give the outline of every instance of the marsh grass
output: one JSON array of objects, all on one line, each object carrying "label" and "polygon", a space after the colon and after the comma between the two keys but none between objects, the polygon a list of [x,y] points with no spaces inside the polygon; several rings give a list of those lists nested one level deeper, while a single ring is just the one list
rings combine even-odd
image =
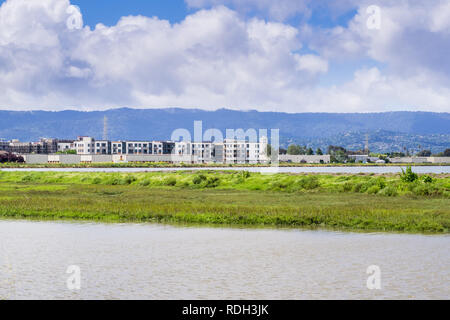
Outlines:
[{"label": "marsh grass", "polygon": [[265,226],[274,226],[410,232],[448,233],[450,228],[450,178],[435,176],[431,179],[418,179],[413,182],[403,182],[398,175],[298,175],[292,174],[262,175],[254,173],[206,171],[201,173],[185,171],[170,173],[80,173],[32,172],[0,172],[0,216],[12,218],[96,220],[103,221],[124,221]]}]

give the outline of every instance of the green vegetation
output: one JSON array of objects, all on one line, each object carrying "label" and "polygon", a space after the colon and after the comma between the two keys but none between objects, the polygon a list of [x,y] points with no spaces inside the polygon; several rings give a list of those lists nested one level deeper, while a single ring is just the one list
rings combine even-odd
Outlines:
[{"label": "green vegetation", "polygon": [[277,226],[363,230],[439,233],[448,233],[450,229],[450,177],[446,175],[421,176],[413,181],[405,181],[400,175],[301,175],[287,174],[263,175],[254,173],[230,171],[183,172],[163,173],[159,172],[141,173],[8,172],[0,171],[0,217],[40,219],[71,219],[117,221],[140,221],[172,223],[199,223],[231,225]]},{"label": "green vegetation", "polygon": [[76,155],[77,153],[77,151],[75,150],[65,150],[67,151],[62,151],[56,152],[56,154],[61,155]]}]

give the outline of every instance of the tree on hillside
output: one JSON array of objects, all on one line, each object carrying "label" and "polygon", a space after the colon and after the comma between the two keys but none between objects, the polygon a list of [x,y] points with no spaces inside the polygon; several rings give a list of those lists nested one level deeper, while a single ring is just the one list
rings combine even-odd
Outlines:
[{"label": "tree on hillside", "polygon": [[319,147],[316,152],[317,155],[323,155],[323,153],[321,149]]}]

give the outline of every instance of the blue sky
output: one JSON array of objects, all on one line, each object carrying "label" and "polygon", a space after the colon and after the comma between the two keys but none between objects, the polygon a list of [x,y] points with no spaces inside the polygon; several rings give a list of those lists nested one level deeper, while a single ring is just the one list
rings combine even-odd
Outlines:
[{"label": "blue sky", "polygon": [[166,19],[173,23],[182,21],[191,10],[188,9],[183,0],[112,0],[72,0],[71,3],[79,6],[81,9],[85,23],[92,27],[98,23],[102,23],[109,26],[116,24],[120,17],[131,15],[157,16],[161,19]]},{"label": "blue sky", "polygon": [[[450,2],[443,0],[416,1],[367,0],[172,0],[0,0],[0,96],[0,109],[26,109],[30,106],[54,110],[62,108],[87,109],[104,109],[112,107],[176,107],[214,109],[223,108],[294,112],[316,111],[333,112],[365,112],[403,110],[450,111],[450,62],[447,55],[450,49]],[[75,28],[74,21],[81,22]]]},{"label": "blue sky", "polygon": [[[182,21],[186,16],[198,10],[197,8],[191,8],[186,4],[184,0],[71,0],[71,3],[80,7],[85,24],[93,27],[98,23],[102,23],[108,26],[115,25],[122,16],[135,15],[142,15],[150,17],[155,16],[161,19],[169,20],[172,24]],[[312,25],[327,28],[339,25],[344,26],[350,21],[356,13],[356,9],[350,9],[337,16],[333,16],[326,8],[321,8],[313,12],[311,17],[306,20]],[[300,14],[286,20],[286,22],[292,25],[298,25],[303,19],[302,15]],[[246,12],[247,17],[257,16],[265,18],[263,14],[259,14],[253,10]],[[213,7],[210,5],[204,7],[207,9]],[[7,0],[0,0],[1,4]]]}]

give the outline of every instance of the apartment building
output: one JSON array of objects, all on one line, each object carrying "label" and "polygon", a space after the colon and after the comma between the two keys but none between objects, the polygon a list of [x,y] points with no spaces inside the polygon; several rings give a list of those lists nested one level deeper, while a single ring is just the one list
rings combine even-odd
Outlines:
[{"label": "apartment building", "polygon": [[[81,162],[85,161],[83,156],[105,156],[107,155],[130,156],[173,156],[177,159],[194,159],[198,163],[255,163],[266,162],[268,159],[266,155],[267,145],[267,138],[263,137],[259,142],[250,142],[246,140],[228,139],[220,143],[208,141],[198,142],[149,141],[119,141],[97,140],[95,138],[86,136],[79,136],[76,141],[49,139],[43,139],[38,143],[22,143],[16,140],[9,143],[7,147],[11,149],[13,147],[14,152],[21,154],[53,154],[59,152],[65,152],[69,150],[75,150],[77,155],[82,156]],[[6,148],[6,144],[2,143],[3,148]]]},{"label": "apartment building", "polygon": [[125,154],[134,155],[143,155],[152,154],[153,143],[148,141],[127,141],[125,142],[126,150]]},{"label": "apartment building", "polygon": [[111,154],[111,141],[103,140],[98,140],[94,141],[94,153],[97,155],[106,155]]},{"label": "apartment building", "polygon": [[194,156],[199,163],[208,163],[217,162],[217,159],[215,157],[215,144],[211,142],[186,142],[178,142],[174,143],[175,145],[173,154],[181,156],[181,155]]},{"label": "apartment building", "polygon": [[241,164],[248,163],[253,164],[270,161],[267,155],[267,149],[268,143],[266,137],[262,137],[259,142],[250,142],[246,140],[229,139],[225,139],[223,143],[223,163],[236,164]]},{"label": "apartment building", "polygon": [[49,139],[43,138],[38,142],[21,142],[15,139],[10,141],[8,148],[8,151],[19,154],[45,154],[56,153],[58,149],[58,140],[54,139]]},{"label": "apartment building", "polygon": [[76,149],[78,155],[87,155],[94,154],[95,152],[95,139],[91,137],[78,137],[78,140],[74,142]]},{"label": "apartment building", "polygon": [[1,140],[0,141],[0,151],[8,151],[9,149],[9,142]]},{"label": "apartment building", "polygon": [[76,147],[74,141],[68,140],[59,140],[57,144],[57,152],[61,152],[76,151]]},{"label": "apartment building", "polygon": [[222,143],[214,142],[176,142],[175,154],[180,155],[188,155],[195,156],[200,163],[219,163],[238,164],[266,162],[269,160],[267,156],[267,138],[263,137],[259,142],[250,142],[246,140],[226,139]]},{"label": "apartment building", "polygon": [[156,155],[167,154],[171,154],[174,152],[175,148],[175,142],[167,141],[154,141],[152,142],[153,146],[153,150],[152,154]]},{"label": "apartment building", "polygon": [[111,153],[115,155],[119,155],[126,154],[126,142],[120,141],[115,141],[111,142]]}]

